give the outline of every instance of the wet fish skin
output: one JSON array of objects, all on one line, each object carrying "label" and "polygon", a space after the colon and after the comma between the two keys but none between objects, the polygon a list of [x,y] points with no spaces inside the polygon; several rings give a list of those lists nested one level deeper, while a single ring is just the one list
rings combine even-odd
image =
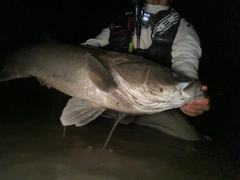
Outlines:
[{"label": "wet fish skin", "polygon": [[135,55],[123,53],[108,51],[80,46],[76,46],[54,43],[44,43],[37,45],[26,47],[14,53],[6,58],[6,66],[0,74],[0,82],[17,78],[26,77],[35,77],[42,80],[54,88],[72,97],[63,111],[61,118],[63,125],[70,125],[74,124],[78,126],[84,125],[98,117],[103,112],[108,109],[128,114],[150,114],[160,112],[168,109],[177,108],[189,101],[197,98],[204,97],[204,92],[200,90],[202,85],[199,81],[190,79],[157,64]]}]

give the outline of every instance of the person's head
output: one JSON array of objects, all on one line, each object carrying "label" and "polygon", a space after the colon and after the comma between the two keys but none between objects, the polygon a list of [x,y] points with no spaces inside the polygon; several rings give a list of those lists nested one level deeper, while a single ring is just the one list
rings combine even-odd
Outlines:
[{"label": "person's head", "polygon": [[173,1],[171,0],[143,0],[145,1],[144,6],[144,13],[142,21],[143,26],[147,27],[151,25],[153,22],[154,17],[156,13],[160,12],[158,11],[168,10],[171,2]]},{"label": "person's head", "polygon": [[158,5],[166,6],[170,5],[170,4],[172,0],[145,0],[145,3],[149,4]]}]

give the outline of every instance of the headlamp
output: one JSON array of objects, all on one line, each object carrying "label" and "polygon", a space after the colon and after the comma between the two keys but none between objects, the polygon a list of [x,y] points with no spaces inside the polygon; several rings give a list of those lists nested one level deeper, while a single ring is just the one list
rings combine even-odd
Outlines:
[{"label": "headlamp", "polygon": [[149,13],[144,12],[142,16],[142,21],[141,22],[143,26],[148,27],[152,25],[152,20],[154,15]]}]

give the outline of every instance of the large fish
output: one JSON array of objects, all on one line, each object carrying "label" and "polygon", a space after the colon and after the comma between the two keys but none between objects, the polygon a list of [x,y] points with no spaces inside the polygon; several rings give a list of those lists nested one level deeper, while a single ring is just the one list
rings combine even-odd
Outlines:
[{"label": "large fish", "polygon": [[5,59],[6,63],[0,75],[0,81],[5,81],[17,78],[26,77],[35,77],[45,82],[54,88],[64,93],[73,97],[68,102],[62,113],[61,121],[64,126],[71,125],[82,126],[95,119],[106,110],[110,110],[126,114],[136,115],[157,113],[168,109],[177,108],[189,101],[197,98],[204,97],[204,92],[200,90],[202,85],[199,81],[190,79],[148,60],[136,55],[102,50],[95,48],[90,48],[82,46],[76,46],[54,43],[45,43],[32,46],[26,47],[12,54]]}]

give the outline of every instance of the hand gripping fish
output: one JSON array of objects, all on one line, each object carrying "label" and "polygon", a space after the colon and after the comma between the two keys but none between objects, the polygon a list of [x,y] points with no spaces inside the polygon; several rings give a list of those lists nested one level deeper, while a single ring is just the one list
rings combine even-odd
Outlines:
[{"label": "hand gripping fish", "polygon": [[36,45],[25,47],[8,56],[5,60],[6,64],[0,74],[0,81],[6,81],[17,78],[26,77],[35,77],[42,80],[54,88],[72,97],[68,102],[61,115],[61,121],[64,126],[73,125],[82,126],[92,121],[102,114],[106,110],[123,113],[123,117],[128,114],[135,115],[151,114],[160,112],[166,110],[180,107],[191,100],[203,97],[204,93],[201,89],[202,84],[197,80],[190,79],[158,64],[136,55],[103,50],[95,48],[54,43],[44,43]]}]

